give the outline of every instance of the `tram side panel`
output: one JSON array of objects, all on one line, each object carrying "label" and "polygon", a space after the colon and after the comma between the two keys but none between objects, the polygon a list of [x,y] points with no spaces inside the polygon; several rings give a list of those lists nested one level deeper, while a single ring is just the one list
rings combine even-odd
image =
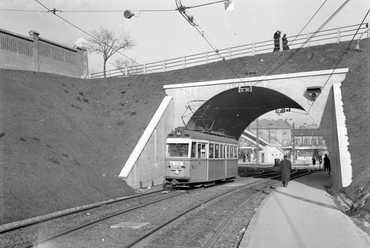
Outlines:
[{"label": "tram side panel", "polygon": [[197,159],[192,161],[190,169],[190,176],[191,182],[202,182],[207,181],[207,160],[205,159]]},{"label": "tram side panel", "polygon": [[209,181],[217,180],[226,178],[225,177],[225,165],[224,160],[214,159],[210,159],[209,161],[208,180]]},{"label": "tram side panel", "polygon": [[238,160],[236,159],[229,159],[227,165],[227,176],[228,178],[232,177],[236,177],[238,174]]}]

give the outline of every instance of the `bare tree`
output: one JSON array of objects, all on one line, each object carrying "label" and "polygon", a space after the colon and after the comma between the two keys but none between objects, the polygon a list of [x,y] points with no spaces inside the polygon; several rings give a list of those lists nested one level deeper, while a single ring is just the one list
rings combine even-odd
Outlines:
[{"label": "bare tree", "polygon": [[125,60],[121,58],[117,58],[114,63],[111,64],[116,67],[122,74],[126,74],[126,72],[130,74],[138,74],[142,72],[142,66],[136,64],[139,64],[133,59],[129,60]]},{"label": "bare tree", "polygon": [[91,45],[90,45],[89,49],[91,52],[102,53],[104,61],[103,68],[104,78],[106,78],[106,64],[109,58],[113,55],[120,50],[126,50],[131,49],[135,46],[135,42],[129,34],[121,33],[120,37],[116,37],[113,31],[111,31],[107,28],[100,26],[100,29],[91,31],[93,38],[89,39]]}]

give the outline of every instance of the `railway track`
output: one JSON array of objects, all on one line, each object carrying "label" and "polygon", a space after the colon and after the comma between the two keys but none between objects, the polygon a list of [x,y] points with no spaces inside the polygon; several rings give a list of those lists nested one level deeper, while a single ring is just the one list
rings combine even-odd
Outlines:
[{"label": "railway track", "polygon": [[[103,203],[81,208],[74,210],[38,219],[18,225],[8,227],[0,230],[0,243],[6,243],[9,239],[13,239],[14,236],[23,237],[18,240],[18,242],[11,242],[13,247],[36,247],[50,241],[81,230],[82,229],[91,226],[95,224],[136,209],[175,197],[185,192],[183,191],[176,191],[178,192],[170,195],[161,194],[166,190],[160,190],[118,199]],[[66,222],[71,223],[72,227],[64,225]],[[150,200],[154,198],[156,200]]]},{"label": "railway track", "polygon": [[[216,196],[192,208],[182,212],[172,219],[168,220],[161,225],[142,236],[124,247],[139,247],[152,248],[159,247],[163,248],[170,247],[200,247],[204,248],[215,247],[237,247],[242,238],[243,234],[247,227],[248,222],[260,203],[271,190],[271,186],[277,183],[273,181],[261,182],[253,184],[249,184],[221,195]],[[294,171],[295,176],[291,178],[296,178],[310,173],[310,171],[300,172]],[[209,217],[209,213],[218,213],[216,218]],[[200,222],[206,225],[200,224],[201,228],[195,228]],[[228,204],[221,203],[223,200]],[[226,228],[231,230],[225,232]],[[272,177],[279,177],[275,175]]]},{"label": "railway track", "polygon": [[[126,202],[136,199],[136,203],[132,202],[127,205],[121,206],[116,206],[106,211],[102,211],[108,206],[104,205],[98,207],[100,214],[96,215],[91,210],[80,213],[84,215],[83,221],[76,221],[80,224],[65,228],[64,224],[60,227],[56,228],[53,233],[46,232],[43,234],[47,222],[52,220],[13,230],[7,230],[6,233],[19,232],[23,233],[29,227],[36,227],[38,234],[36,238],[29,237],[24,240],[19,242],[15,247],[112,247],[143,247],[143,240],[157,240],[162,240],[162,246],[165,239],[157,233],[162,233],[166,230],[174,231],[173,226],[181,228],[185,225],[175,223],[189,223],[190,227],[184,234],[194,228],[188,220],[200,221],[202,214],[209,212],[214,212],[218,220],[220,216],[219,212],[226,213],[222,220],[226,223],[221,225],[219,220],[214,223],[212,231],[214,237],[209,239],[204,247],[210,247],[221,240],[225,240],[225,238],[219,238],[225,228],[230,228],[226,222],[231,223],[237,219],[241,219],[245,229],[246,221],[247,217],[234,217],[237,216],[243,216],[247,211],[247,215],[253,216],[255,210],[264,197],[264,193],[268,193],[269,189],[276,181],[260,179],[249,179],[253,181],[242,186],[237,186],[230,190],[230,187],[224,185],[212,187],[207,189],[201,189],[189,191],[185,194],[186,191],[178,191],[172,192],[168,195],[161,194],[162,190],[147,195],[157,199],[153,200],[144,200],[143,197],[136,197]],[[106,238],[99,238],[93,241],[93,245],[90,245],[82,238],[87,236],[95,238],[93,232],[106,237],[108,232],[112,235],[110,227],[114,224],[123,221],[134,221],[138,219],[148,221],[149,225],[139,230],[123,229],[113,231],[114,235],[118,235],[125,241],[117,241],[120,239],[111,240],[111,245]],[[212,210],[212,206],[224,206],[229,200],[231,204],[223,210],[217,208]],[[156,218],[145,216],[150,211],[158,212]],[[159,247],[150,242],[144,247]],[[243,227],[233,230],[237,235]],[[178,237],[178,235],[167,235],[167,237]],[[177,212],[176,209],[185,209]],[[193,213],[202,213],[199,216]],[[193,216],[193,218],[185,217],[183,216]],[[186,200],[189,196],[192,200]],[[214,218],[208,218],[208,222]],[[167,247],[176,247],[171,245]],[[195,200],[192,198],[199,198]]]},{"label": "railway track", "polygon": [[[178,247],[199,247],[203,248],[218,247],[237,247],[246,229],[248,224],[247,220],[251,218],[261,202],[265,197],[261,195],[270,193],[272,185],[277,183],[273,181],[259,183],[249,184],[213,198],[181,213],[173,219],[167,221],[136,240],[125,246],[125,248],[136,247],[155,248],[159,247],[163,248]],[[292,177],[294,179],[312,173],[309,171],[302,171],[294,170]],[[206,225],[203,227],[211,226],[209,232],[195,228],[202,218]],[[208,213],[219,212],[227,213],[226,215],[218,214],[216,219],[209,218]],[[227,197],[230,204],[217,204]],[[223,205],[222,211],[214,209],[219,205]],[[184,237],[180,237],[184,230],[186,230]],[[280,177],[273,174],[273,178]],[[230,199],[238,199],[231,202]],[[177,220],[178,224],[172,224]],[[225,232],[226,228],[231,230]],[[191,239],[190,243],[185,243]],[[160,234],[156,235],[157,232],[161,232]],[[167,229],[165,232],[161,229]],[[188,237],[194,237],[194,240]],[[209,220],[213,220],[212,224]]]},{"label": "railway track", "polygon": [[123,202],[137,198],[143,197],[154,194],[160,193],[165,191],[167,190],[156,190],[158,191],[154,191],[147,193],[134,195],[132,196],[109,200],[109,201],[93,204],[90,205],[77,208],[67,211],[62,211],[58,213],[53,214],[42,217],[36,218],[16,224],[12,225],[5,225],[3,226],[5,227],[0,229],[0,235],[5,233],[22,229],[27,227],[36,225],[44,223],[52,220],[79,213],[84,212],[95,209],[102,208],[100,207],[118,203]]}]

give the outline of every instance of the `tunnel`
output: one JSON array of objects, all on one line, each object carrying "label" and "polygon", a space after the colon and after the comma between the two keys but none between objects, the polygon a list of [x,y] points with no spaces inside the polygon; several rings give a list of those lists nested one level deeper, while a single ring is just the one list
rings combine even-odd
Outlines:
[{"label": "tunnel", "polygon": [[292,108],[304,110],[299,104],[287,96],[274,90],[266,88],[252,86],[254,87],[250,87],[251,91],[244,91],[245,88],[233,88],[220,93],[203,103],[203,105],[197,109],[186,125],[190,128],[201,128],[207,130],[218,131],[233,137],[238,140],[245,129],[256,119],[260,116],[275,109],[284,108]]}]

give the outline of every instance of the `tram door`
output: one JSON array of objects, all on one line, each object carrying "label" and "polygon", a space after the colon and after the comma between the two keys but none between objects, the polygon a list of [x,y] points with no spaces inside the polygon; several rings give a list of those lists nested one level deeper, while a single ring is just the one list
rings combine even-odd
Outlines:
[{"label": "tram door", "polygon": [[207,171],[208,167],[208,155],[207,153],[208,149],[208,145],[207,143],[199,142],[192,142],[192,149],[193,147],[197,150],[193,153],[193,150],[192,152],[192,157],[194,153],[195,157],[191,159],[191,172],[190,177],[192,182],[196,182],[207,181],[208,179],[208,175]]}]

